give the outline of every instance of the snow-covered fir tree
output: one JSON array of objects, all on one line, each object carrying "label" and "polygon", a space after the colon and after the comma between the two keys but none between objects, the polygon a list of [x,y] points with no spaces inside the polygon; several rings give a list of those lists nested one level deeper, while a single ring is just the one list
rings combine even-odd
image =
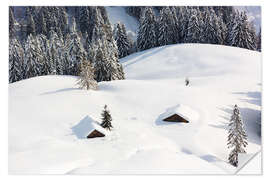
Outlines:
[{"label": "snow-covered fir tree", "polygon": [[226,25],[230,22],[231,14],[234,14],[235,12],[235,10],[233,6],[216,6],[212,7],[214,10],[216,14],[220,19],[221,17],[222,22]]},{"label": "snow-covered fir tree", "polygon": [[36,34],[36,30],[35,23],[33,17],[33,15],[31,13],[29,8],[27,8],[26,13],[26,22],[27,20],[26,25],[27,23],[26,30],[26,36],[30,35],[30,34],[34,35]]},{"label": "snow-covered fir tree", "polygon": [[41,75],[46,75],[50,74],[51,70],[50,63],[50,48],[49,41],[46,37],[45,35],[41,34],[40,33],[37,37],[38,44],[40,45],[41,53],[42,57],[43,56],[42,60],[43,60],[41,63],[41,67],[40,72],[41,70]]},{"label": "snow-covered fir tree", "polygon": [[101,126],[106,129],[111,130],[111,128],[113,128],[112,124],[111,121],[112,123],[112,118],[110,113],[108,109],[107,110],[107,105],[105,105],[101,115],[102,117],[102,121]]},{"label": "snow-covered fir tree", "polygon": [[68,32],[69,32],[68,29],[69,31],[68,24],[68,15],[66,11],[65,7],[60,7],[59,9],[58,24],[60,29],[63,36],[63,39]]},{"label": "snow-covered fir tree", "polygon": [[16,22],[14,17],[13,8],[9,7],[9,38],[13,38],[14,37],[16,33],[15,26],[15,22]]},{"label": "snow-covered fir tree", "polygon": [[131,44],[130,40],[129,40],[127,35],[125,25],[119,22],[115,25],[114,30],[114,38],[116,42],[118,49],[118,54],[119,58],[125,57],[126,56],[130,54]]},{"label": "snow-covered fir tree", "polygon": [[234,108],[233,113],[231,117],[229,125],[229,131],[228,142],[227,144],[229,149],[233,148],[232,149],[229,155],[229,157],[228,159],[230,164],[237,167],[238,165],[238,157],[239,153],[245,153],[245,152],[244,148],[248,145],[247,140],[247,136],[244,127],[239,109],[237,105],[235,105]]},{"label": "snow-covered fir tree", "polygon": [[143,50],[149,49],[157,46],[157,24],[155,15],[152,8],[150,7],[146,7],[144,11],[143,15],[141,19],[138,33],[137,40],[137,48],[142,51]]},{"label": "snow-covered fir tree", "polygon": [[95,75],[94,74],[95,71],[93,67],[91,62],[87,60],[83,60],[80,66],[80,70],[79,74],[78,85],[79,85],[81,89],[85,89],[87,90],[91,89],[96,90],[98,85],[96,80],[94,78]]},{"label": "snow-covered fir tree", "polygon": [[246,13],[244,12],[238,13],[240,12],[236,12],[236,14],[229,24],[228,38],[227,41],[230,46],[232,46],[244,48],[252,50],[256,50],[256,39],[254,39],[254,35],[251,29],[251,26],[249,22],[248,21]]},{"label": "snow-covered fir tree", "polygon": [[201,41],[202,36],[201,33],[202,30],[200,24],[198,16],[199,14],[197,10],[198,9],[193,8],[192,10],[191,8],[191,15],[188,24],[187,29],[187,33],[186,33],[184,42],[187,43],[200,43]]},{"label": "snow-covered fir tree", "polygon": [[71,33],[69,37],[67,38],[66,39],[66,46],[65,48],[68,54],[69,62],[69,74],[74,75],[79,75],[79,71],[80,63],[81,63],[83,59],[87,59],[86,57],[86,53],[80,38],[77,32],[77,28],[75,18],[73,18],[72,23],[73,21],[71,28]]},{"label": "snow-covered fir tree", "polygon": [[79,12],[79,24],[81,32],[84,33],[88,31],[89,27],[90,19],[89,14],[89,10],[87,6],[82,6],[84,7],[80,7]]},{"label": "snow-covered fir tree", "polygon": [[204,13],[204,25],[203,38],[205,43],[214,44],[223,44],[223,33],[219,22],[221,21],[218,17],[213,9],[214,8],[207,8],[205,12]]},{"label": "snow-covered fir tree", "polygon": [[257,50],[257,47],[258,43],[257,45],[258,37],[256,33],[256,30],[253,22],[252,21],[250,22],[246,22],[249,24],[247,25],[248,27],[251,39],[252,49],[249,50]]},{"label": "snow-covered fir tree", "polygon": [[61,44],[57,34],[52,28],[51,31],[49,33],[49,55],[50,69],[50,73],[56,75],[59,71],[59,65],[60,59],[59,52]]},{"label": "snow-covered fir tree", "polygon": [[94,63],[95,73],[95,78],[98,82],[103,81],[110,81],[116,79],[115,76],[117,73],[117,68],[114,63],[110,58],[108,54],[108,51],[106,46],[102,40],[98,40],[91,46],[92,58]]},{"label": "snow-covered fir tree", "polygon": [[163,7],[160,13],[160,18],[158,22],[158,46],[162,46],[172,44],[175,42],[176,42],[177,38],[174,36],[177,35],[176,28],[175,29],[176,24],[175,20],[171,11],[169,7]]},{"label": "snow-covered fir tree", "polygon": [[179,43],[183,43],[187,33],[188,24],[189,20],[189,15],[190,13],[187,7],[185,6],[181,7],[177,7],[176,9],[177,13],[178,25],[177,29],[178,31],[178,39],[179,37],[178,41]]},{"label": "snow-covered fir tree", "polygon": [[47,33],[46,23],[43,12],[42,10],[43,10],[43,7],[42,9],[40,12],[37,23],[37,27],[36,29],[38,34],[42,34],[46,36],[47,36],[48,31]]},{"label": "snow-covered fir tree", "polygon": [[23,61],[24,51],[20,43],[16,38],[17,37],[12,37],[14,38],[10,39],[9,48],[9,83],[15,82],[20,80],[23,79],[23,68],[22,70]]},{"label": "snow-covered fir tree", "polygon": [[36,38],[31,35],[33,34],[30,34],[27,39],[25,43],[24,52],[25,52],[24,57],[24,61],[23,65],[24,71],[24,78],[28,78],[33,77],[40,75],[40,62],[42,58],[41,51],[41,50],[37,42]]}]

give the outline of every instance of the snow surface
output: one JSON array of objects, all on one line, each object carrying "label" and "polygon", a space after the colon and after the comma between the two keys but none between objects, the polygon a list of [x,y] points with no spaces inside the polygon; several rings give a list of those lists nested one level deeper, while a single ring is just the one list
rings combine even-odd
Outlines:
[{"label": "snow surface", "polygon": [[262,159],[261,152],[259,152],[255,154],[251,154],[251,156],[248,160],[246,157],[243,157],[244,158],[243,160],[241,159],[242,157],[240,156],[239,155],[239,160],[241,161],[249,161],[245,163],[247,164],[244,164],[243,168],[239,169],[239,172],[238,170],[237,174],[248,175],[246,174],[251,175],[257,175],[262,174]]},{"label": "snow surface", "polygon": [[137,19],[134,17],[127,14],[125,10],[125,7],[117,6],[107,6],[105,7],[109,18],[110,22],[112,26],[117,23],[120,22],[125,25],[127,33],[133,40],[136,40],[137,36],[137,32],[139,27],[139,23]]},{"label": "snow surface", "polygon": [[[81,90],[76,86],[77,77],[71,76],[42,76],[20,81],[9,85],[9,174],[168,174],[232,174],[239,170],[227,163],[229,151],[227,147],[227,124],[231,115],[234,104],[238,105],[242,115],[248,138],[247,158],[261,149],[261,136],[256,122],[261,112],[261,53],[238,48],[214,45],[185,44],[160,47],[137,53],[121,59],[126,76],[126,80],[103,82],[98,83],[98,91]],[[88,116],[90,120],[101,122],[101,112],[106,103],[113,119],[112,124],[114,128],[109,135],[103,138],[86,139],[81,137],[78,131],[74,132],[74,128]],[[196,122],[185,124],[159,121],[159,116],[169,108],[178,104],[187,106],[199,114]],[[190,86],[185,86],[186,76],[190,81]]]}]

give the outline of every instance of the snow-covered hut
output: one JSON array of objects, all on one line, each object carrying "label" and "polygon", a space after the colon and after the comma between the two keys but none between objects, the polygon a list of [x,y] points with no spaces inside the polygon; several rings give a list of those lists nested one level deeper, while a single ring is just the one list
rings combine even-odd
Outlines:
[{"label": "snow-covered hut", "polygon": [[175,106],[167,109],[163,114],[161,114],[159,118],[164,121],[173,122],[179,122],[188,123],[192,121],[196,121],[197,120],[199,116],[197,112],[193,110],[189,107],[185,105],[179,104]]},{"label": "snow-covered hut", "polygon": [[106,135],[106,130],[97,123],[96,122],[92,122],[90,127],[89,128],[89,132],[87,136],[87,138],[103,137]]},{"label": "snow-covered hut", "polygon": [[108,131],[101,126],[100,125],[98,122],[94,120],[90,117],[89,116],[85,116],[79,123],[72,127],[72,130],[75,135],[80,139],[88,138],[103,137],[107,135],[108,133]]}]

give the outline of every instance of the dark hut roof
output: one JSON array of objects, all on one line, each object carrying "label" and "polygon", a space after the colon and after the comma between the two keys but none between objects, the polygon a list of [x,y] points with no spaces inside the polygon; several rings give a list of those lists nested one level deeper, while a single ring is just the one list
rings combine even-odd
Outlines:
[{"label": "dark hut roof", "polygon": [[199,118],[199,114],[194,110],[188,106],[180,104],[177,105],[167,109],[166,112],[162,113],[159,118],[161,119],[165,119],[169,117],[170,117],[175,114],[190,122],[198,121],[196,120]]}]

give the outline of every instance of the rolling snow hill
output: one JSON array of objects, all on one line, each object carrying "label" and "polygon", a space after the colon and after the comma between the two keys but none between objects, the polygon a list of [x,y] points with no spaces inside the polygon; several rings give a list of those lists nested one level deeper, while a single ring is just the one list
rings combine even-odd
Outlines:
[{"label": "rolling snow hill", "polygon": [[[165,174],[230,174],[238,170],[227,163],[228,152],[226,144],[227,136],[226,127],[231,114],[233,105],[237,104],[240,108],[248,137],[247,158],[259,151],[261,147],[261,138],[258,132],[259,128],[257,123],[261,110],[261,53],[244,49],[216,45],[182,44],[160,47],[137,53],[121,59],[126,75],[126,80],[99,83],[99,90],[93,91],[79,90],[76,84],[76,77],[70,76],[42,76],[20,81],[9,85],[9,173],[14,174]],[[100,122],[100,114],[105,104],[107,104],[113,119],[112,124],[114,128],[110,135],[103,138],[85,139],[79,136],[77,130],[73,131],[87,116]],[[199,115],[197,119],[184,124],[164,122],[159,119],[160,115],[178,104],[188,106]],[[190,78],[190,86],[185,86],[185,77]]]}]

